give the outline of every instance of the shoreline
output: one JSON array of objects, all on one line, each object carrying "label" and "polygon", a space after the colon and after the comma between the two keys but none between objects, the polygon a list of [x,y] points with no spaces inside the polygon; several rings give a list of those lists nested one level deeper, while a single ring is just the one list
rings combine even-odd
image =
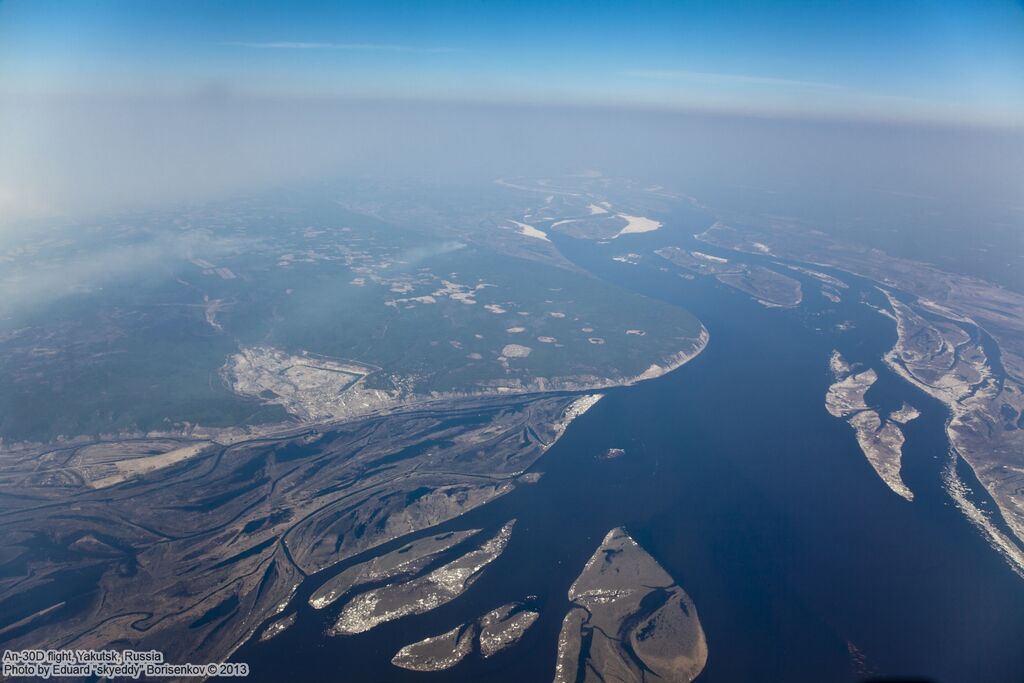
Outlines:
[{"label": "shoreline", "polygon": [[[176,441],[179,445],[162,453],[135,459],[142,461],[166,456],[169,452],[184,450],[201,443],[208,445],[184,458],[168,458],[167,466],[187,461],[210,446],[226,447],[261,441],[271,441],[294,437],[313,431],[329,431],[338,427],[367,419],[403,414],[419,410],[442,409],[448,404],[470,401],[500,401],[552,394],[584,394],[635,385],[639,382],[657,378],[676,370],[700,355],[709,344],[710,334],[702,322],[699,333],[692,340],[692,347],[667,356],[638,374],[618,379],[589,377],[536,378],[525,384],[497,386],[490,390],[423,394],[382,403],[381,407],[363,412],[355,412],[330,420],[278,423],[249,427],[210,428],[197,425],[186,431],[127,432],[122,434],[102,434],[96,437],[79,437],[47,443],[17,443],[9,446],[0,441],[0,457],[23,459],[36,458],[60,452],[129,442],[142,444],[153,441]],[[75,467],[56,467],[33,471],[57,472],[78,471]],[[84,483],[85,488],[93,488],[102,478]],[[147,474],[158,471],[165,467],[141,468]],[[54,487],[34,486],[32,490],[45,490]],[[0,469],[0,475],[10,466],[5,463]],[[106,482],[105,488],[122,482]],[[127,476],[122,481],[132,481],[135,477]]]}]

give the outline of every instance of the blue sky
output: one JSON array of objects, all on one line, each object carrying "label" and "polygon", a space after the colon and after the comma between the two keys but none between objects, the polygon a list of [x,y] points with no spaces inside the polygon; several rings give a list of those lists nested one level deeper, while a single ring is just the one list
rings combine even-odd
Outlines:
[{"label": "blue sky", "polygon": [[1024,3],[1007,0],[904,2],[744,2],[733,0],[698,2],[482,2],[259,2],[8,0],[0,5],[0,89],[7,93],[144,94],[219,92],[281,96],[415,98],[709,109],[761,114],[858,117],[1014,125],[1024,124]]}]

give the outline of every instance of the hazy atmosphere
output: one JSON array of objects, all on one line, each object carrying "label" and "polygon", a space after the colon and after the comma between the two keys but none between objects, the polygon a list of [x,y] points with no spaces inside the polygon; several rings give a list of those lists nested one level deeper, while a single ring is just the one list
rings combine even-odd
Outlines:
[{"label": "hazy atmosphere", "polygon": [[625,175],[757,186],[773,190],[800,183],[852,183],[911,193],[967,194],[1004,201],[1020,195],[1024,152],[1024,9],[1016,2],[781,3],[533,3],[309,3],[295,9],[281,3],[83,3],[17,2],[0,3],[0,203],[5,227],[22,217],[61,215],[125,205],[215,197],[224,192],[334,173],[479,178],[483,175],[572,172],[591,167]]}]

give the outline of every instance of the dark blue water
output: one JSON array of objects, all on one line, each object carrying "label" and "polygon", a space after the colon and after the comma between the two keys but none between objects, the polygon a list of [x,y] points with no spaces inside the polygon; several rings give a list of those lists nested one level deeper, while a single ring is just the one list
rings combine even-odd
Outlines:
[{"label": "dark blue water", "polygon": [[[953,506],[942,487],[941,472],[948,458],[944,408],[887,371],[879,358],[896,340],[892,322],[859,302],[859,290],[872,297],[870,284],[843,277],[853,285],[838,306],[823,300],[812,280],[805,279],[805,304],[796,310],[770,310],[706,277],[686,282],[652,254],[637,267],[615,262],[609,257],[629,251],[644,253],[666,244],[687,246],[704,226],[702,215],[682,213],[664,218],[666,229],[601,245],[560,238],[558,247],[572,260],[606,281],[678,304],[695,313],[712,333],[710,345],[697,359],[665,377],[614,391],[575,423],[535,467],[544,478],[438,529],[484,527],[492,531],[513,516],[519,520],[507,550],[460,599],[433,612],[392,622],[360,636],[333,639],[322,635],[341,605],[317,613],[304,604],[313,588],[352,562],[334,567],[304,583],[292,604],[300,610],[297,625],[268,643],[245,645],[234,659],[251,663],[253,680],[382,681],[431,680],[550,681],[553,671],[558,630],[568,607],[566,591],[607,530],[622,524],[692,595],[708,638],[710,656],[700,682],[769,681],[858,681],[874,675],[926,677],[938,682],[1024,682],[1024,584]],[[868,394],[869,403],[889,411],[908,401],[923,415],[905,427],[903,477],[917,497],[911,504],[890,491],[869,466],[847,424],[824,411],[831,349],[877,370],[880,379]],[[475,655],[442,674],[415,674],[388,664],[399,647],[468,621],[499,605],[534,594],[542,616],[517,647],[485,661]],[[626,455],[610,461],[596,458],[609,447],[626,448]],[[853,321],[853,330],[837,333],[835,323]]]}]

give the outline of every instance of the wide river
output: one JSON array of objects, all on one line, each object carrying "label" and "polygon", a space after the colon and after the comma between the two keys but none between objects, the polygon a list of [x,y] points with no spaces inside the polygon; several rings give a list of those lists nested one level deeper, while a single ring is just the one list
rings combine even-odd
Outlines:
[{"label": "wide river", "polygon": [[[805,302],[796,309],[769,309],[711,279],[686,280],[650,251],[671,244],[732,258],[737,255],[696,244],[691,235],[706,228],[708,218],[690,210],[662,217],[664,229],[600,244],[563,238],[556,242],[566,256],[601,279],[682,306],[699,317],[712,334],[708,347],[696,360],[659,379],[615,390],[570,426],[562,439],[535,464],[543,479],[445,525],[442,530],[482,527],[493,531],[510,518],[518,518],[508,549],[461,598],[432,612],[395,621],[355,637],[325,637],[340,604],[315,612],[305,602],[322,580],[352,563],[338,565],[304,582],[292,603],[300,611],[296,625],[267,643],[249,642],[233,659],[251,663],[254,681],[311,680],[349,682],[433,680],[540,682],[552,680],[559,627],[568,607],[566,591],[607,531],[622,524],[692,596],[707,635],[710,656],[700,683],[860,681],[877,674],[919,677],[943,683],[1019,682],[1024,680],[1024,583],[956,508],[942,485],[948,457],[944,407],[888,372],[880,357],[895,342],[895,324],[861,301],[883,302],[868,282],[836,273],[851,285],[838,305],[825,300],[813,279],[801,277]],[[824,397],[831,380],[827,363],[833,349],[878,371],[879,379],[866,398],[884,413],[908,402],[923,412],[905,427],[903,478],[916,496],[911,504],[892,492],[871,469],[847,424],[825,412]],[[517,646],[487,660],[472,655],[449,672],[416,675],[388,663],[399,647],[473,619],[496,606],[529,597],[540,607],[541,618]],[[628,251],[643,255],[637,266],[611,260]],[[597,457],[610,448],[625,448],[626,454],[610,461]],[[961,464],[961,475],[977,492],[980,488]]]}]

